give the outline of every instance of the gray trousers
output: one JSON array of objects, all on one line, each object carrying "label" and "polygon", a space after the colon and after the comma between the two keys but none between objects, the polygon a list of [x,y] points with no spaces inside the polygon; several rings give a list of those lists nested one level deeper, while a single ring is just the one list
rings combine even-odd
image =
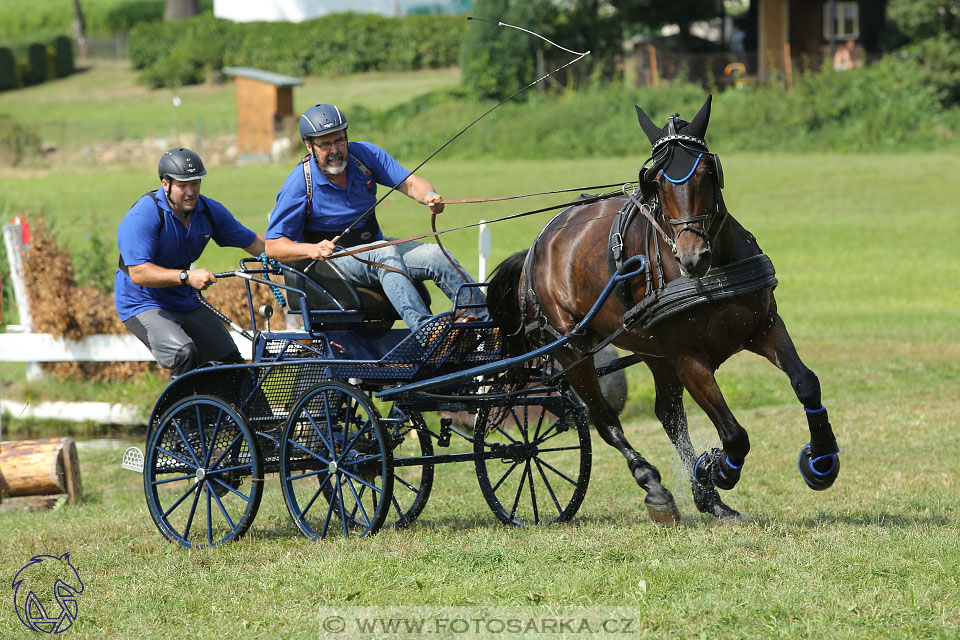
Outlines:
[{"label": "gray trousers", "polygon": [[181,375],[204,363],[212,361],[227,362],[243,362],[239,350],[220,319],[203,306],[189,313],[176,313],[160,309],[147,310],[124,322],[126,326],[151,352],[161,366],[170,370],[173,377]]}]

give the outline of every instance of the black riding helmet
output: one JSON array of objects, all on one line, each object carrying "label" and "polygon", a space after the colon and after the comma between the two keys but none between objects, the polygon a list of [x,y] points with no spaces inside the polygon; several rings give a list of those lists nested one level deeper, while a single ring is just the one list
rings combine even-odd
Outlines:
[{"label": "black riding helmet", "polygon": [[191,181],[198,180],[206,176],[205,168],[201,159],[196,153],[188,149],[180,147],[171,149],[164,153],[159,162],[158,171],[160,179],[169,178],[179,181]]},{"label": "black riding helmet", "polygon": [[329,104],[316,104],[305,111],[302,115],[299,122],[299,129],[301,136],[304,141],[309,138],[347,129],[348,125],[347,119],[336,106]]}]

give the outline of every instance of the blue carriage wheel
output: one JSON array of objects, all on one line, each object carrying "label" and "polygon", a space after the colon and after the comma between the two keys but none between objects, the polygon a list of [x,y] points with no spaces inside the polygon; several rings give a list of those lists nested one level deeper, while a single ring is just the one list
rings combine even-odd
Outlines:
[{"label": "blue carriage wheel", "polygon": [[318,540],[334,535],[361,537],[375,533],[382,527],[391,505],[394,479],[391,450],[378,412],[364,392],[349,384],[331,380],[320,383],[302,395],[292,410],[281,441],[280,470],[282,492],[289,512],[298,529],[308,538]]},{"label": "blue carriage wheel", "polygon": [[477,477],[484,497],[494,514],[504,523],[519,526],[549,524],[568,521],[575,515],[583,501],[589,482],[592,462],[589,424],[584,407],[571,391],[559,395],[521,397],[508,406],[478,409],[474,433],[474,452]]},{"label": "blue carriage wheel", "polygon": [[242,415],[223,399],[207,395],[197,395],[181,399],[166,410],[151,431],[144,463],[144,485],[147,504],[155,524],[165,537],[185,548],[202,548],[234,540],[242,536],[252,524],[262,498],[263,486],[262,460],[256,439]]},{"label": "blue carriage wheel", "polygon": [[434,475],[434,463],[404,464],[405,459],[413,459],[433,456],[434,452],[431,434],[423,417],[419,412],[400,409],[394,404],[385,425],[389,432],[392,448],[394,485],[390,508],[383,527],[403,528],[413,523],[422,512],[432,491]]}]

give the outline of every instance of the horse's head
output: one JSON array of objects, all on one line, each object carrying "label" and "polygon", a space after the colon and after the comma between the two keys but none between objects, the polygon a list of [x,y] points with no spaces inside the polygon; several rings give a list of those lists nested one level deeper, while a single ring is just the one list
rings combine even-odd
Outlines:
[{"label": "horse's head", "polygon": [[680,119],[678,114],[671,116],[664,128],[657,127],[640,107],[636,107],[640,125],[652,145],[651,157],[640,171],[640,184],[644,199],[654,207],[658,217],[665,219],[672,231],[673,245],[683,276],[702,277],[710,269],[712,258],[711,242],[722,223],[723,208],[720,192],[723,186],[723,177],[720,162],[716,155],[710,153],[704,138],[709,121],[712,96],[709,97],[691,122]]}]

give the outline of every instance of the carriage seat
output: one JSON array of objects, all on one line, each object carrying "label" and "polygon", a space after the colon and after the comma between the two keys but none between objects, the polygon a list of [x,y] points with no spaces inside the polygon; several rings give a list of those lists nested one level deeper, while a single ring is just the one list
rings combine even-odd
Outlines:
[{"label": "carriage seat", "polygon": [[[284,281],[286,285],[302,290],[306,293],[312,325],[319,325],[328,328],[363,325],[372,329],[388,329],[401,318],[380,287],[364,287],[350,281],[332,261],[300,260],[288,265],[306,274],[306,278],[294,272],[284,270]],[[415,286],[429,309],[431,301],[430,293],[422,282],[415,282]],[[291,313],[300,313],[300,295],[289,293],[289,308]],[[345,314],[341,312],[337,302],[347,311],[355,313]]]}]

